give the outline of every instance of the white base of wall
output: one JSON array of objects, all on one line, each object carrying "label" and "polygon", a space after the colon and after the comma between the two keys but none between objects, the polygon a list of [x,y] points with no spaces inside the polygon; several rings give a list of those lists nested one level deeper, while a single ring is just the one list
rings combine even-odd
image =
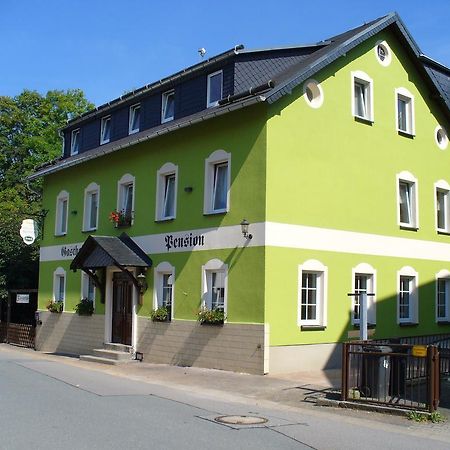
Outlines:
[{"label": "white base of wall", "polygon": [[341,344],[334,343],[328,344],[318,344],[283,346],[270,346],[269,351],[269,370],[270,374],[313,371],[337,369],[341,368]]}]

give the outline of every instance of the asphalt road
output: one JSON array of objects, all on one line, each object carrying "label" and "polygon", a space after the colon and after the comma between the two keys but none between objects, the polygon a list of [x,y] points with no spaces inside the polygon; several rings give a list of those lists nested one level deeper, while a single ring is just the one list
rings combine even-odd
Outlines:
[{"label": "asphalt road", "polygon": [[[450,449],[450,443],[446,428],[413,425],[397,426],[342,416],[337,413],[286,408],[269,407],[254,401],[221,397],[202,396],[199,390],[191,391],[133,380],[68,364],[57,360],[47,360],[19,350],[0,348],[0,397],[1,427],[0,450],[31,449],[162,449],[218,449],[374,449]],[[225,425],[215,422],[214,418],[226,415],[264,416],[268,421],[262,425]]]}]

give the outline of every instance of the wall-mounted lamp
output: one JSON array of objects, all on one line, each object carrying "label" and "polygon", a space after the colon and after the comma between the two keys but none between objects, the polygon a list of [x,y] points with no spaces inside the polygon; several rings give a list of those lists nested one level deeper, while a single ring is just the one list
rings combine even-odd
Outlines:
[{"label": "wall-mounted lamp", "polygon": [[252,234],[249,234],[248,231],[249,226],[249,222],[244,218],[241,222],[240,224],[241,226],[241,230],[244,237],[244,238],[251,239],[253,238]]},{"label": "wall-mounted lamp", "polygon": [[142,272],[136,277],[138,282],[140,294],[143,295],[146,291],[148,287],[148,282],[147,284],[145,272],[146,271]]}]

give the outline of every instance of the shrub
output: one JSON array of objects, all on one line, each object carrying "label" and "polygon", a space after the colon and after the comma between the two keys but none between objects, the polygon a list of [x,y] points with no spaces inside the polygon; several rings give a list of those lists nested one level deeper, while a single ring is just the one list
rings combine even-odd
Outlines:
[{"label": "shrub", "polygon": [[167,321],[169,315],[169,311],[167,307],[163,306],[162,306],[155,309],[150,312],[150,317],[152,321],[158,322],[162,322]]},{"label": "shrub", "polygon": [[62,313],[63,309],[63,303],[62,301],[58,301],[56,302],[50,299],[46,306],[47,310],[53,313]]},{"label": "shrub", "polygon": [[80,301],[75,307],[75,312],[79,315],[89,316],[93,314],[94,312],[94,307],[93,302],[87,299],[88,298],[84,298],[80,300]]}]

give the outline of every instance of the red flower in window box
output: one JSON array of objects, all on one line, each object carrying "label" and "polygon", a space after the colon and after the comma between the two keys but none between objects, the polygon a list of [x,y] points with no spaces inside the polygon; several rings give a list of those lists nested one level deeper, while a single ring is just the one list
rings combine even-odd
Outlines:
[{"label": "red flower in window box", "polygon": [[120,211],[115,210],[110,213],[109,218],[110,221],[115,224],[116,227],[123,227],[130,226],[132,222],[132,213],[130,212],[126,213],[126,212],[122,210]]}]

